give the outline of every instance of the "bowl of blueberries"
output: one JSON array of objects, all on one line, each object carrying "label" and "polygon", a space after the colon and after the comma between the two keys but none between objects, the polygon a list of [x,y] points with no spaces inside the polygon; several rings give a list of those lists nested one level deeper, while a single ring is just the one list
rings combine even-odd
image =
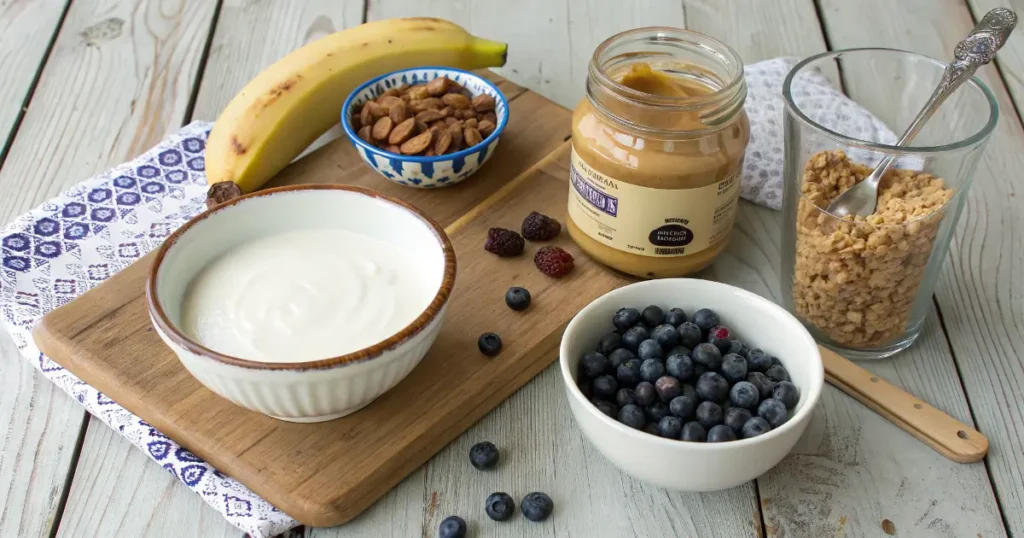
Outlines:
[{"label": "bowl of blueberries", "polygon": [[560,364],[573,417],[591,443],[609,460],[629,475],[670,490],[711,491],[734,487],[758,477],[780,462],[792,449],[808,425],[824,383],[824,369],[816,343],[803,325],[783,308],[755,294],[725,284],[704,280],[680,278],[644,281],[613,290],[584,307],[568,324],[560,344]]}]

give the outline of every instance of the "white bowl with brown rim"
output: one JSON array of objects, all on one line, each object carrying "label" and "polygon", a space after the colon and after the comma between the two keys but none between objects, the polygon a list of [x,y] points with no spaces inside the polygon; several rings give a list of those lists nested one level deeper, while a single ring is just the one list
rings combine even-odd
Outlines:
[{"label": "white bowl with brown rim", "polygon": [[[196,216],[171,235],[157,251],[146,287],[148,309],[157,333],[198,381],[214,392],[240,406],[289,422],[319,422],[341,417],[357,411],[400,382],[420,362],[438,334],[454,284],[456,262],[453,248],[442,228],[422,211],[400,200],[360,187],[336,185],[304,185],[264,190],[241,197]],[[296,361],[287,356],[256,359],[228,355],[209,348],[183,328],[183,307],[192,283],[204,268],[230,249],[273,234],[307,229],[337,229],[365,235],[396,246],[415,257],[415,266],[433,299],[406,326],[372,345],[326,359]],[[303,263],[303,260],[284,260],[289,263]]]}]

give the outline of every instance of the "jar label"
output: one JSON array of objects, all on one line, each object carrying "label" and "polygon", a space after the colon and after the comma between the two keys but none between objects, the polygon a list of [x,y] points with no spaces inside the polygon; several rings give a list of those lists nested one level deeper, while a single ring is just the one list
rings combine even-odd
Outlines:
[{"label": "jar label", "polygon": [[655,257],[676,257],[694,254],[721,240],[732,228],[739,189],[739,174],[735,173],[717,182],[703,187],[687,189],[658,189],[629,184],[604,175],[587,165],[573,148],[571,157],[568,214],[579,229],[595,240],[613,248],[633,254]]}]

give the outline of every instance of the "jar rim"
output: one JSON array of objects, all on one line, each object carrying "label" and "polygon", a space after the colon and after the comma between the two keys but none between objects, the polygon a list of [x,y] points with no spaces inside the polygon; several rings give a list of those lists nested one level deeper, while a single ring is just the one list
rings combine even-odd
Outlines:
[{"label": "jar rim", "polygon": [[930,154],[948,152],[971,147],[983,142],[993,131],[998,121],[999,112],[998,103],[991,89],[976,76],[972,76],[965,84],[977,87],[983,94],[989,105],[990,112],[988,120],[976,133],[956,142],[934,146],[898,146],[855,138],[835,131],[816,122],[806,115],[793,99],[792,84],[797,74],[809,65],[823,59],[839,57],[844,54],[872,52],[897,53],[928,61],[944,69],[948,63],[926,55],[894,48],[878,47],[862,47],[823,52],[808,57],[797,63],[785,77],[782,88],[783,100],[788,111],[803,123],[812,128],[820,131],[833,140],[850,147],[901,155]]}]

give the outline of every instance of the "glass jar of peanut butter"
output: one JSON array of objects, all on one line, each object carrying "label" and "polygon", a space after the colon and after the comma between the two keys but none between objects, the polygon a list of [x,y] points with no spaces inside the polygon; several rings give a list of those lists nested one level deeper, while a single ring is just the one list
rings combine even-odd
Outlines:
[{"label": "glass jar of peanut butter", "polygon": [[586,95],[574,111],[567,229],[576,244],[593,258],[614,269],[640,277],[652,278],[684,276],[706,267],[726,247],[737,207],[742,162],[749,137],[749,122],[743,108],[746,92],[742,61],[731,48],[705,35],[680,29],[655,27],[635,29],[613,36],[596,49],[589,65]]}]

